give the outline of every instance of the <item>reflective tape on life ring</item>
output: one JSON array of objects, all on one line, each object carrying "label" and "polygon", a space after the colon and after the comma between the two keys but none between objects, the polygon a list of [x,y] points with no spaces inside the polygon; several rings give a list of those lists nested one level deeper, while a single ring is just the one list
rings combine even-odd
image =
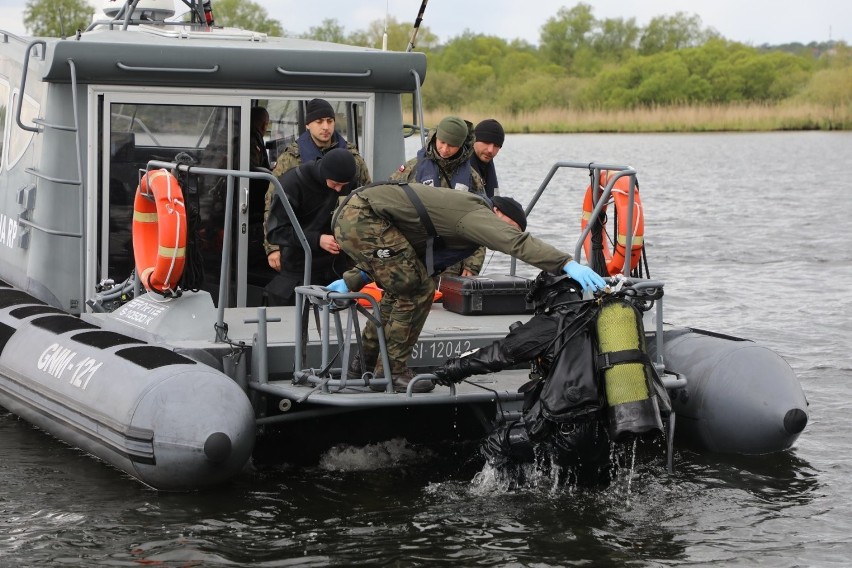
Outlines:
[{"label": "reflective tape on life ring", "polygon": [[164,294],[175,290],[183,272],[186,255],[186,211],[181,188],[176,178],[165,169],[147,172],[140,183],[135,194],[132,230],[134,255],[137,273],[146,289]]},{"label": "reflective tape on life ring", "polygon": [[[624,175],[615,181],[611,194],[616,210],[618,222],[617,232],[614,245],[612,249],[605,244],[610,240],[607,235],[605,224],[602,229],[603,254],[609,275],[614,275],[622,272],[625,262],[626,249],[628,230],[631,235],[631,252],[630,271],[638,266],[644,242],[644,213],[637,185],[634,194],[635,200],[634,205],[632,227],[628,227],[629,187],[629,176]],[[590,184],[587,188],[584,200],[581,227],[584,231],[587,226],[594,208],[592,188]],[[584,249],[587,260],[591,258],[591,233],[584,240]],[[608,178],[608,171],[601,171],[600,182],[601,187],[606,185]],[[606,203],[601,213],[606,213]]]}]

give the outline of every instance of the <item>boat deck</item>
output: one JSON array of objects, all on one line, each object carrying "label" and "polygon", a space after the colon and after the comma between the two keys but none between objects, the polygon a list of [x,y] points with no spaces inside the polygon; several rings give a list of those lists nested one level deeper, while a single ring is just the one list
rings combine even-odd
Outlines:
[{"label": "boat deck", "polygon": [[[308,384],[293,384],[288,372],[293,370],[297,328],[295,307],[271,307],[266,309],[269,380],[266,384],[251,384],[252,389],[292,401],[327,406],[359,408],[418,404],[464,404],[499,401],[516,404],[523,398],[517,389],[529,379],[529,369],[521,368],[471,378],[453,387],[437,385],[431,393],[394,393],[373,391],[362,384],[332,380],[324,384],[315,378]],[[511,315],[467,316],[448,311],[440,304],[434,304],[409,361],[409,366],[422,373],[428,373],[430,368],[444,363],[446,359],[486,345],[507,335],[511,323],[528,319],[530,315]],[[252,344],[258,331],[258,308],[233,308],[225,311],[229,340]],[[308,324],[307,367],[317,369],[322,361],[322,341],[314,315],[310,315]],[[330,318],[332,339],[327,358],[341,355],[336,344],[336,327],[334,318]],[[341,313],[340,324],[345,330],[349,311]],[[340,357],[332,363],[332,368],[341,368]],[[363,327],[364,316],[359,313],[358,324]],[[426,376],[415,380],[430,380]],[[258,364],[255,356],[253,365]]]},{"label": "boat deck", "polygon": [[[433,304],[412,356],[414,360],[432,361],[417,366],[441,364],[449,357],[489,343],[506,335],[511,324],[518,321],[526,322],[532,314],[512,315],[481,315],[471,316],[459,314],[447,310],[440,304]],[[296,312],[294,307],[267,307],[266,311],[267,325],[267,339],[270,345],[283,344],[296,344]],[[257,331],[258,308],[231,308],[224,311],[227,327],[230,340],[251,343]],[[314,318],[311,314],[308,326],[308,343],[319,343],[321,338]],[[344,328],[347,316],[341,315]],[[359,321],[363,323],[364,317],[359,315]],[[332,317],[332,331],[335,322]],[[281,319],[275,323],[272,319]]]}]

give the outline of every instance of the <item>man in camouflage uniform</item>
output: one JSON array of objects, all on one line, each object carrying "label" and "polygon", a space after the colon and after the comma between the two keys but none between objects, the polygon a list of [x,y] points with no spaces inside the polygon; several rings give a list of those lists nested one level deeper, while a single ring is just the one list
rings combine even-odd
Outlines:
[{"label": "man in camouflage uniform", "polygon": [[[604,287],[604,280],[589,268],[571,260],[571,256],[526,233],[526,218],[522,206],[512,198],[496,197],[493,203],[472,193],[412,183],[408,186],[416,197],[410,197],[403,184],[385,184],[369,187],[358,192],[342,204],[332,225],[335,237],[341,249],[355,261],[356,267],[346,272],[343,278],[329,284],[328,289],[338,292],[359,290],[372,279],[384,290],[380,306],[394,390],[404,392],[413,377],[406,364],[428,315],[434,296],[435,284],[423,259],[432,257],[426,248],[431,236],[413,201],[419,200],[442,243],[441,254],[447,265],[467,256],[474,247],[484,246],[512,255],[543,270],[564,271],[589,289]],[[384,376],[382,362],[378,361],[379,349],[377,328],[369,321],[363,335],[363,351],[349,363],[348,378],[359,379],[365,371],[375,369],[376,376]],[[413,385],[414,392],[427,392],[435,386],[429,382],[419,381]],[[433,267],[436,272],[443,268],[436,262]]]},{"label": "man in camouflage uniform", "polygon": [[[474,132],[472,123],[455,116],[447,116],[439,123],[437,128],[427,136],[426,146],[418,151],[417,156],[407,162],[391,175],[390,181],[400,181],[417,182],[436,187],[445,187],[485,195],[485,185],[481,176],[472,165],[471,159],[474,155]],[[449,275],[476,276],[480,271],[485,259],[485,247],[480,247],[468,258],[446,269],[440,276]]]},{"label": "man in camouflage uniform", "polygon": [[[356,163],[356,174],[343,190],[344,194],[360,186],[369,184],[371,180],[367,165],[354,144],[348,142],[335,128],[335,114],[333,108],[326,100],[316,98],[306,104],[306,131],[280,154],[272,174],[277,177],[303,163],[315,161],[334,148],[344,148],[352,154]],[[282,270],[280,247],[265,240],[264,247],[270,267],[277,271]],[[268,219],[270,209],[274,195],[274,188],[270,183],[265,199],[264,222]]]}]

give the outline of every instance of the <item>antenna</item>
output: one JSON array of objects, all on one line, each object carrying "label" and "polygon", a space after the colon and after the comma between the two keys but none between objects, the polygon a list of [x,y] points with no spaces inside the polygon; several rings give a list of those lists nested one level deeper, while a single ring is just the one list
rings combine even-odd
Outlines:
[{"label": "antenna", "polygon": [[422,0],[421,6],[413,27],[412,34],[407,47],[406,52],[412,51],[415,46],[415,40],[421,24],[428,0]]},{"label": "antenna", "polygon": [[382,39],[382,50],[387,52],[388,40],[388,29],[389,7],[389,0],[386,3],[386,13],[384,31]]}]

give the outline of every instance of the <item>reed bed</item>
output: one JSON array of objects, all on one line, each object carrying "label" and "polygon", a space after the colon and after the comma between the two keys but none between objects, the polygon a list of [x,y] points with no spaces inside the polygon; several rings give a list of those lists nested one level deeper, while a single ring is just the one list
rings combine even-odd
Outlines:
[{"label": "reed bed", "polygon": [[508,133],[570,133],[593,132],[628,133],[649,132],[775,131],[780,130],[852,130],[852,105],[832,107],[811,103],[753,104],[666,106],[618,110],[583,110],[552,108],[514,114],[502,114],[497,110],[490,116],[478,111],[439,109],[425,112],[424,119],[427,125],[434,126],[447,114],[456,114],[474,123],[485,118],[498,118]]}]

